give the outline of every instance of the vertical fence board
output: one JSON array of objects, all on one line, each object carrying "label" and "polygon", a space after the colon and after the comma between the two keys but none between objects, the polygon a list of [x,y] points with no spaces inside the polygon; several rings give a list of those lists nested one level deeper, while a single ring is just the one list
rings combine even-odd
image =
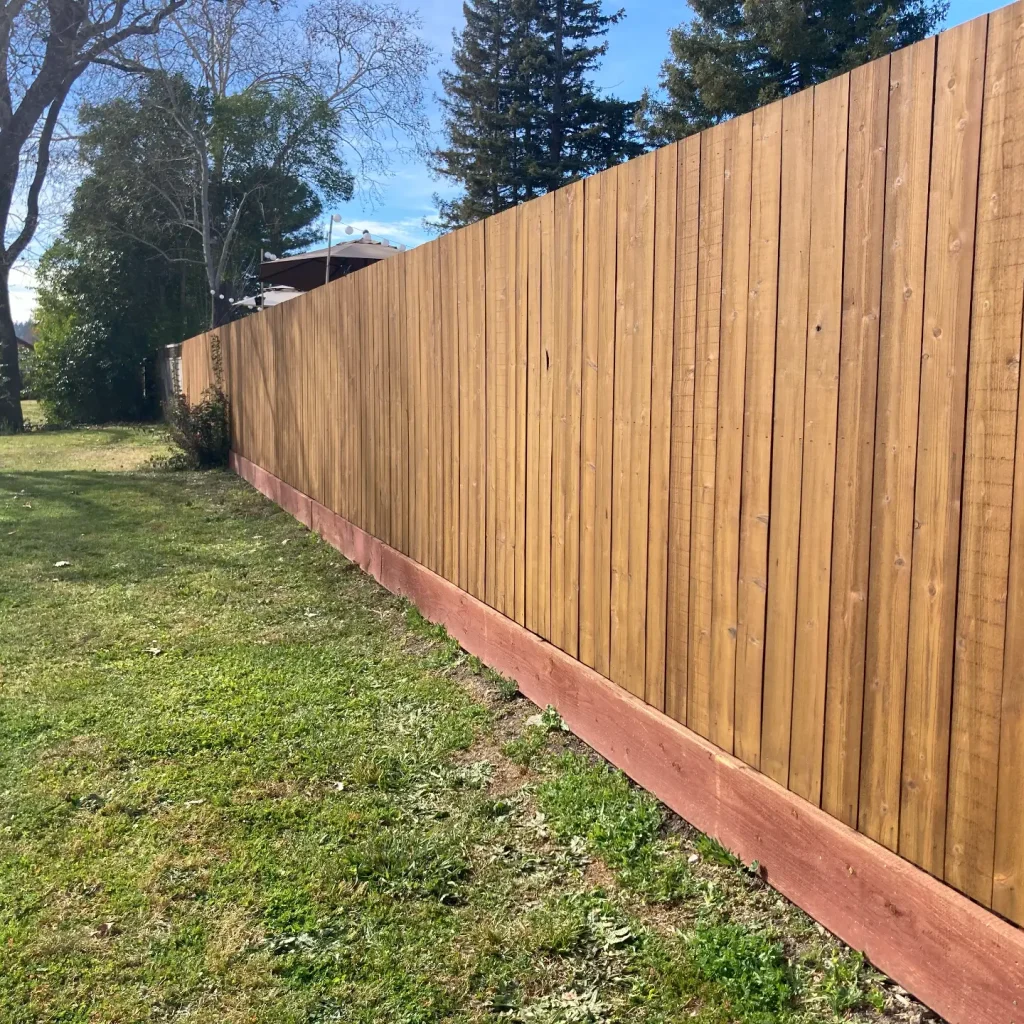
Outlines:
[{"label": "vertical fence board", "polygon": [[741,493],[750,233],[752,115],[746,114],[728,123],[724,167],[722,267],[718,404],[716,448],[712,581],[711,666],[708,708],[709,739],[732,753],[735,727],[735,682],[738,611],[740,506]]},{"label": "vertical fence board", "polygon": [[525,626],[527,593],[527,452],[529,291],[528,287],[530,252],[527,233],[528,220],[525,208],[521,207],[516,209],[516,248],[517,286],[515,315],[516,405],[516,463],[515,522],[516,528],[514,610],[514,616],[517,623]]},{"label": "vertical fence board", "polygon": [[931,102],[935,57],[935,39],[928,39],[892,56],[890,65],[891,87],[880,336],[879,340],[867,643],[866,650],[859,822],[861,830],[893,850],[897,846],[909,610],[925,262],[932,115]]},{"label": "vertical fence board", "polygon": [[386,435],[383,424],[383,414],[386,408],[383,391],[384,385],[380,335],[381,319],[377,311],[380,307],[379,286],[379,274],[382,268],[378,266],[366,268],[373,272],[366,275],[369,315],[369,325],[368,338],[371,356],[371,382],[369,414],[372,418],[374,432],[371,463],[369,476],[373,501],[374,536],[383,537],[386,531],[383,525],[384,507],[384,492],[381,485],[382,477],[380,472],[381,454],[386,444]]},{"label": "vertical fence board", "polygon": [[358,377],[355,392],[357,414],[362,432],[362,440],[357,449],[359,483],[363,512],[361,527],[373,536],[376,528],[375,520],[374,483],[372,477],[373,451],[376,437],[375,424],[372,413],[373,405],[373,347],[372,340],[373,320],[371,307],[370,284],[367,274],[351,280],[348,286],[356,292],[359,315],[357,334],[359,340],[357,361]]},{"label": "vertical fence board", "polygon": [[301,447],[297,442],[300,435],[299,413],[303,403],[301,372],[301,352],[292,352],[289,357],[281,358],[283,350],[288,349],[288,326],[283,317],[277,316],[274,323],[275,345],[278,360],[277,371],[277,389],[279,429],[276,433],[278,459],[283,478],[297,481],[296,486],[301,486],[304,475],[300,461]]},{"label": "vertical fence board", "polygon": [[940,877],[943,869],[956,594],[956,579],[965,416],[967,364],[987,18],[981,18],[938,38],[926,267],[913,556],[911,582],[899,849],[901,854]]},{"label": "vertical fence board", "polygon": [[399,407],[396,411],[395,426],[400,445],[395,485],[398,489],[396,504],[400,550],[407,554],[410,547],[410,510],[409,465],[410,450],[409,435],[409,413],[411,401],[407,336],[406,308],[408,301],[409,262],[405,261],[397,267],[395,278],[396,293],[391,320],[396,360],[396,376],[398,385]]},{"label": "vertical fence board", "polygon": [[551,286],[553,217],[553,195],[548,194],[525,209],[529,255],[528,306],[527,463],[527,580],[526,627],[546,638],[550,629],[550,510],[551,486],[550,354],[548,350],[553,299]]},{"label": "vertical fence board", "polygon": [[441,353],[444,333],[444,311],[445,297],[441,282],[440,252],[437,246],[428,246],[429,277],[433,295],[433,315],[431,321],[431,334],[428,352],[429,390],[429,423],[432,456],[430,467],[431,567],[438,575],[444,572],[445,473],[445,459],[442,399],[445,383]]},{"label": "vertical fence board", "polygon": [[509,452],[507,433],[508,369],[509,334],[508,321],[509,290],[511,279],[507,262],[509,255],[507,240],[508,214],[500,214],[484,221],[486,248],[486,392],[490,426],[486,438],[488,476],[487,480],[485,601],[492,607],[504,613],[506,600],[504,564],[506,538],[505,505],[507,478],[506,462]]},{"label": "vertical fence board", "polygon": [[353,450],[356,482],[359,498],[359,527],[371,533],[372,506],[367,468],[372,444],[372,426],[367,417],[368,358],[366,337],[368,333],[368,310],[365,295],[365,279],[354,279],[345,286],[351,294],[350,299],[356,312],[354,340],[359,340],[353,347],[353,368],[352,393],[354,414],[358,423],[358,440]]},{"label": "vertical fence board", "polygon": [[728,125],[721,125],[707,132],[702,145],[698,247],[696,350],[695,361],[689,604],[689,632],[687,700],[687,726],[706,738],[710,731],[712,602],[716,450],[722,262],[724,170]]},{"label": "vertical fence board", "polygon": [[[358,514],[355,498],[356,493],[354,475],[352,471],[352,451],[356,438],[357,424],[353,415],[350,375],[350,364],[352,359],[354,323],[354,309],[350,301],[347,287],[339,287],[336,291],[336,300],[338,304],[340,331],[337,343],[338,365],[339,410],[345,421],[342,428],[339,452],[339,473],[340,479],[339,498],[340,514],[354,523]],[[404,339],[405,327],[403,322],[402,335]]]},{"label": "vertical fence board", "polygon": [[442,293],[440,354],[439,358],[442,368],[442,388],[439,395],[442,417],[442,501],[444,510],[442,556],[443,574],[450,582],[458,583],[460,576],[459,570],[461,513],[459,495],[460,472],[459,467],[460,446],[459,409],[460,386],[459,343],[459,302],[455,284],[458,267],[456,236],[447,235],[438,240],[438,259]]},{"label": "vertical fence board", "polygon": [[377,537],[386,538],[388,533],[388,493],[386,485],[387,475],[383,470],[387,463],[387,454],[389,444],[387,426],[387,402],[386,321],[379,312],[385,308],[383,304],[383,280],[384,266],[379,264],[371,268],[373,275],[370,281],[372,293],[372,339],[374,355],[374,407],[373,412],[377,434],[374,448],[373,479],[376,500],[375,517]]},{"label": "vertical fence board", "polygon": [[375,493],[377,536],[386,541],[389,534],[390,520],[389,500],[390,496],[389,479],[390,444],[388,427],[390,418],[388,401],[389,387],[387,368],[387,321],[380,311],[385,308],[385,269],[383,265],[375,266],[371,289],[371,336],[374,353],[374,392],[376,432],[372,479]]},{"label": "vertical fence board", "polygon": [[655,236],[653,313],[650,478],[648,527],[645,700],[660,710],[665,710],[667,579],[673,379],[673,349],[675,329],[675,304],[679,147],[674,145],[659,150],[656,155]]},{"label": "vertical fence board", "polygon": [[1024,33],[1024,6],[1017,4],[990,14],[981,144],[980,175],[969,366],[957,622],[956,633],[945,867],[946,880],[983,904],[992,904],[994,846],[1011,512],[1019,378],[1024,252],[1024,69],[1021,50]]},{"label": "vertical fence board", "polygon": [[321,361],[319,369],[323,399],[321,411],[321,426],[323,439],[321,458],[323,477],[323,496],[321,500],[326,507],[334,509],[337,499],[337,455],[340,443],[341,419],[338,409],[338,393],[336,384],[337,362],[337,327],[336,302],[331,291],[325,288],[321,332]]},{"label": "vertical fence board", "polygon": [[464,590],[469,590],[470,552],[470,459],[468,434],[472,423],[472,401],[470,393],[473,380],[468,301],[467,279],[470,272],[466,229],[460,229],[453,234],[454,269],[453,288],[456,299],[457,334],[459,374],[458,383],[458,429],[456,447],[458,451],[458,472],[457,485],[459,510],[458,557],[458,585]]},{"label": "vertical fence board", "polygon": [[421,518],[421,536],[422,564],[436,571],[438,564],[435,556],[436,512],[435,467],[440,461],[439,443],[434,431],[434,412],[436,405],[435,375],[436,353],[436,326],[437,316],[433,270],[433,247],[422,247],[419,280],[419,299],[421,310],[421,323],[419,343],[420,391],[419,428],[422,434],[419,448],[423,465],[417,467],[419,481],[419,514]]},{"label": "vertical fence board", "polygon": [[410,451],[409,478],[409,513],[411,533],[410,556],[417,561],[425,564],[427,556],[427,489],[429,457],[429,441],[426,424],[427,383],[426,378],[426,364],[429,353],[423,340],[430,317],[425,276],[425,253],[422,248],[414,251],[414,258],[409,261],[407,316],[407,341],[409,356],[410,399],[408,443]]},{"label": "vertical fence board", "polygon": [[849,76],[841,76],[814,88],[812,195],[804,420],[804,445],[797,599],[797,618],[789,788],[814,804],[820,803],[828,646],[828,616],[831,575],[833,502],[835,482],[843,273],[842,269],[846,184]]},{"label": "vertical fence board", "polygon": [[609,241],[617,238],[617,168],[613,168],[585,180],[584,249],[584,274],[582,414],[579,659],[605,676],[610,674],[611,503],[612,483],[616,245]]},{"label": "vertical fence board", "polygon": [[671,433],[667,618],[666,627],[666,679],[665,712],[676,720],[685,723],[688,697],[689,638],[690,535],[693,445],[698,251],[702,135],[693,135],[678,145],[675,312],[676,331],[673,352],[672,422]]},{"label": "vertical fence board", "polygon": [[752,112],[750,247],[744,401],[735,689],[735,754],[755,769],[760,763],[762,686],[768,562],[773,381],[775,362],[780,213],[782,104],[778,102]]},{"label": "vertical fence board", "polygon": [[538,528],[540,509],[540,438],[541,426],[540,403],[541,359],[540,336],[540,206],[536,202],[520,207],[520,229],[526,261],[527,309],[527,359],[526,540],[524,621],[529,631],[538,632],[539,616],[539,575],[543,560],[541,553],[541,534]]},{"label": "vertical fence board", "polygon": [[555,195],[551,193],[540,199],[539,312],[539,385],[538,404],[540,420],[538,459],[539,472],[537,500],[538,504],[537,528],[539,547],[539,562],[537,568],[537,632],[546,639],[551,638],[552,611],[551,551],[552,543],[552,527],[553,389],[553,344],[558,310],[555,283],[557,256],[555,245]]},{"label": "vertical fence board", "polygon": [[861,740],[867,619],[871,508],[884,221],[890,61],[887,56],[851,72],[847,187],[836,470],[823,773],[821,807],[855,828],[859,801]]},{"label": "vertical fence board", "polygon": [[616,293],[612,524],[610,677],[635,695],[643,696],[645,685],[645,621],[646,617],[651,378],[653,327],[652,321],[656,158],[652,153],[623,165],[618,185],[619,246]]},{"label": "vertical fence board", "polygon": [[517,320],[518,316],[517,283],[517,216],[514,210],[507,213],[504,231],[505,265],[508,281],[504,314],[506,345],[504,357],[504,425],[494,427],[503,431],[506,446],[504,465],[497,470],[504,473],[502,505],[498,515],[504,529],[499,544],[501,557],[497,571],[502,580],[498,587],[503,595],[503,611],[508,617],[515,618],[515,594],[516,578],[515,565],[517,538],[516,504],[517,482],[517,385]]},{"label": "vertical fence board", "polygon": [[461,465],[467,500],[463,531],[467,536],[467,591],[475,597],[483,599],[485,580],[486,474],[486,455],[485,440],[488,429],[485,382],[485,244],[483,223],[478,222],[464,229],[466,261],[463,265],[463,283],[467,297],[467,336],[464,348],[467,354],[467,364],[460,364],[466,385],[463,393],[468,402],[461,407],[460,417],[463,422],[464,461]]},{"label": "vertical fence board", "polygon": [[520,486],[519,467],[523,454],[519,445],[519,408],[522,397],[519,378],[520,322],[526,323],[520,312],[519,281],[517,273],[518,249],[518,214],[513,210],[508,214],[505,232],[506,264],[509,282],[505,315],[507,335],[505,433],[507,447],[504,516],[505,529],[504,546],[504,577],[505,615],[516,618],[517,557],[521,536],[518,524],[518,510],[517,499]]},{"label": "vertical fence board", "polygon": [[[1024,632],[1019,625],[1024,617],[1024,459],[1018,449],[1015,457],[1009,574],[1001,713],[992,908],[1018,923],[1024,922],[1024,765]],[[1024,435],[1024,403],[1018,397],[1017,444]]]},{"label": "vertical fence board", "polygon": [[813,92],[809,90],[784,99],[782,113],[782,170],[779,272],[772,454],[767,613],[762,722],[761,770],[783,786],[788,785],[792,713],[797,591],[797,553],[799,548],[803,438],[811,198],[811,163],[807,156],[812,150],[813,128]]},{"label": "vertical fence board", "polygon": [[553,280],[555,329],[552,338],[552,463],[551,498],[551,642],[573,657],[578,654],[581,412],[584,198],[584,186],[579,181],[555,192],[555,223]]},{"label": "vertical fence board", "polygon": [[565,437],[567,426],[566,419],[565,382],[568,375],[567,364],[570,357],[571,308],[567,308],[568,294],[571,290],[572,222],[571,200],[567,200],[567,188],[562,188],[553,193],[550,282],[552,299],[549,307],[550,319],[546,321],[545,340],[550,375],[551,471],[550,502],[550,601],[548,638],[553,645],[565,650],[565,603],[568,599],[565,560],[566,520],[565,497],[562,487],[564,481],[566,448]]},{"label": "vertical fence board", "polygon": [[379,521],[383,536],[390,542],[392,518],[391,467],[392,450],[391,431],[392,418],[390,403],[391,379],[391,366],[390,319],[387,314],[390,304],[388,269],[386,263],[378,269],[378,303],[377,307],[380,372],[379,392],[381,432],[382,436],[378,451],[379,461],[376,470],[381,496],[381,505]]}]

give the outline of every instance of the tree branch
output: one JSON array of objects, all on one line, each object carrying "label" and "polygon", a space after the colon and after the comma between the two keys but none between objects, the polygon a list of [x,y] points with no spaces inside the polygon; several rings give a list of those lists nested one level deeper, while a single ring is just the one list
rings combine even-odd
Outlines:
[{"label": "tree branch", "polygon": [[27,210],[25,220],[21,230],[10,245],[4,249],[0,261],[6,266],[10,267],[28,245],[38,225],[39,215],[39,198],[49,165],[51,144],[54,130],[59,119],[61,107],[70,88],[70,84],[50,105],[37,146],[36,167],[28,192],[26,203]]}]

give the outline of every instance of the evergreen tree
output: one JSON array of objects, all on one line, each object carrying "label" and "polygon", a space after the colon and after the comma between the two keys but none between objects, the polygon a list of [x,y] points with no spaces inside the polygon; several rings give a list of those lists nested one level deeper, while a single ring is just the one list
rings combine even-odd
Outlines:
[{"label": "evergreen tree", "polygon": [[602,14],[600,0],[541,0],[536,4],[538,32],[530,38],[535,47],[542,129],[540,133],[542,158],[536,169],[541,191],[549,191],[643,152],[633,126],[638,104],[601,96],[588,81],[607,49],[607,42],[596,43],[623,17],[622,9],[610,16]]},{"label": "evergreen tree", "polygon": [[608,45],[602,39],[623,14],[603,15],[599,0],[465,0],[466,28],[455,36],[454,71],[443,73],[445,125],[448,146],[433,152],[435,171],[464,187],[462,196],[440,205],[442,227],[455,227],[497,212],[642,152],[634,121],[637,104],[601,95],[590,79]]},{"label": "evergreen tree", "polygon": [[671,57],[663,64],[662,81],[667,100],[658,104],[645,97],[648,138],[654,144],[687,136],[711,125],[850,70],[856,66],[922,39],[934,31],[945,16],[949,5],[939,0],[752,0],[689,0],[696,17],[670,32]]},{"label": "evergreen tree", "polygon": [[456,35],[453,56],[455,70],[442,72],[444,122],[448,146],[432,153],[436,171],[463,185],[465,193],[460,199],[440,204],[442,221],[447,226],[468,223],[518,203],[529,197],[524,172],[525,165],[522,69],[514,55],[520,51],[523,42],[516,32],[517,15],[512,8],[523,6],[523,0],[469,0],[464,5],[465,29]]}]

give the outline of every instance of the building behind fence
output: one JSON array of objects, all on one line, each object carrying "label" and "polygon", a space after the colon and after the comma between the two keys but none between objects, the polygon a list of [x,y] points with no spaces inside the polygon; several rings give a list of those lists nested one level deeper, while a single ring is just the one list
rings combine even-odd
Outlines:
[{"label": "building behind fence", "polygon": [[[813,88],[456,232],[220,331],[236,451],[862,833],[1020,925],[1024,920],[1024,408],[1019,398],[1024,271],[1024,7],[1016,3]],[[193,396],[209,382],[209,335],[185,343],[183,381]]]}]

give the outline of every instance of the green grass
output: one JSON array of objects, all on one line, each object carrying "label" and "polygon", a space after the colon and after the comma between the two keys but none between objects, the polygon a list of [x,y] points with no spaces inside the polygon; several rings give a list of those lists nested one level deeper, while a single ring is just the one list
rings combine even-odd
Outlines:
[{"label": "green grass", "polygon": [[151,472],[148,461],[166,450],[160,431],[116,428],[0,438],[0,901],[0,1020],[7,1022],[470,1022],[744,1022],[890,1019],[885,986],[866,966],[748,872],[700,853],[714,848],[563,731],[556,714],[539,712],[433,626],[231,475]]},{"label": "green grass", "polygon": [[25,423],[33,427],[40,427],[46,425],[46,417],[41,405],[38,401],[32,400],[23,400],[21,404],[23,416]]},{"label": "green grass", "polygon": [[[155,426],[112,425],[71,430],[33,430],[16,437],[4,438],[0,434],[0,473],[40,472],[50,470],[63,474],[77,470],[88,472],[101,471],[108,472],[127,471],[144,467],[148,461],[166,458],[172,452],[164,430]],[[36,411],[37,403],[22,402],[23,412],[31,426],[46,426],[41,414]]]}]

